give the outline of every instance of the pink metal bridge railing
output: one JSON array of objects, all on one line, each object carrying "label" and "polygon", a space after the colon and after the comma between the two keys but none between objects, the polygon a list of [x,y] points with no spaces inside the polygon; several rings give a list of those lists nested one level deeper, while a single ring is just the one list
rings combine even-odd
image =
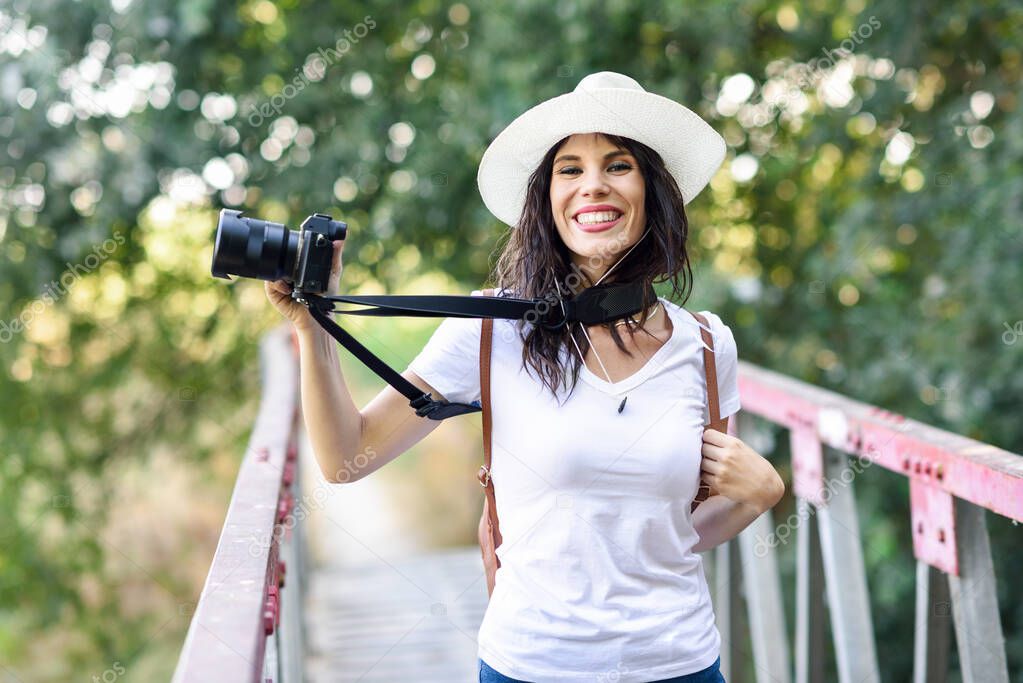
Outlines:
[{"label": "pink metal bridge railing", "polygon": [[289,328],[281,327],[266,335],[261,343],[262,393],[258,415],[243,459],[217,547],[175,670],[174,683],[302,681],[302,622],[300,612],[304,578],[304,545],[301,526],[288,523],[299,485],[296,468],[299,419],[299,390],[297,358]]},{"label": "pink metal bridge railing", "polygon": [[776,555],[780,533],[793,531],[788,525],[775,526],[768,511],[732,541],[715,549],[711,583],[722,642],[722,668],[731,683],[740,683],[738,611],[740,579],[743,585],[757,682],[788,683],[794,679],[799,683],[823,681],[825,610],[829,611],[835,658],[840,682],[865,683],[882,680],[878,665],[853,484],[858,464],[881,466],[908,479],[911,513],[907,532],[911,532],[917,568],[914,681],[944,682],[949,662],[949,605],[954,624],[962,678],[965,683],[1009,683],[1006,655],[996,596],[996,584],[985,518],[985,509],[1023,522],[1023,456],[897,415],[760,367],[740,361],[739,380],[743,409],[730,423],[729,431],[753,444],[758,432],[752,415],[788,428],[797,508],[795,659],[791,661]]}]

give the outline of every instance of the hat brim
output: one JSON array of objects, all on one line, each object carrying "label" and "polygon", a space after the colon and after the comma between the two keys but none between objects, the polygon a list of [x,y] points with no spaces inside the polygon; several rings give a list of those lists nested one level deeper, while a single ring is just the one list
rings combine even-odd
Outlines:
[{"label": "hat brim", "polygon": [[686,205],[705,187],[724,160],[726,147],[723,137],[697,114],[679,103],[655,93],[623,88],[603,88],[590,91],[578,90],[558,96],[537,105],[517,117],[493,141],[482,156],[477,175],[479,191],[486,206],[499,220],[513,227],[517,224],[524,206],[528,180],[552,145],[568,135],[583,133],[601,133],[624,136],[645,144],[658,152],[678,185]]}]

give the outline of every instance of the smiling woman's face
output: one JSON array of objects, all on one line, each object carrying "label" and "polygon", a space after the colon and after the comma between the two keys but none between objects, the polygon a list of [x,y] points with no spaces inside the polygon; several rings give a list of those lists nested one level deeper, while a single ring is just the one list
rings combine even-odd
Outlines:
[{"label": "smiling woman's face", "polygon": [[616,147],[599,133],[572,135],[556,153],[552,174],[550,193],[551,208],[558,233],[570,252],[573,262],[596,282],[643,234],[645,227],[645,183],[636,160],[627,150]]}]

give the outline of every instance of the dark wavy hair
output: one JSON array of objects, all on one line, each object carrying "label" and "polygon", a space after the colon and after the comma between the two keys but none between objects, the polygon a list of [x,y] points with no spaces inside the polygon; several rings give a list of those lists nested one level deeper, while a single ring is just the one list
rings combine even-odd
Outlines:
[{"label": "dark wavy hair", "polygon": [[[558,233],[551,210],[550,189],[556,153],[569,138],[565,137],[551,147],[529,179],[524,208],[517,227],[508,231],[498,249],[500,253],[489,280],[515,297],[543,299],[553,305],[574,289],[576,293],[593,284],[589,277],[572,263],[568,249]],[[686,249],[688,226],[682,194],[659,154],[643,143],[621,136],[601,134],[610,143],[631,153],[637,161],[645,186],[646,234],[627,256],[621,257],[625,250],[608,257],[621,260],[602,282],[639,282],[652,284],[671,281],[671,292],[665,297],[685,303],[691,293],[692,273]],[[584,357],[589,349],[589,343],[579,324],[570,324],[553,331],[535,323],[527,333],[525,322],[518,322],[519,333],[523,343],[523,369],[528,364],[556,397],[567,377],[560,361],[561,348],[566,345],[572,357],[570,394],[576,386],[582,361],[570,339],[573,335]],[[603,324],[619,349],[631,356],[618,332],[620,328],[609,322]],[[647,311],[654,301],[644,301],[644,310],[636,326],[641,329],[647,320]],[[626,324],[630,337],[637,331]],[[568,286],[573,280],[578,283],[575,287]]]}]

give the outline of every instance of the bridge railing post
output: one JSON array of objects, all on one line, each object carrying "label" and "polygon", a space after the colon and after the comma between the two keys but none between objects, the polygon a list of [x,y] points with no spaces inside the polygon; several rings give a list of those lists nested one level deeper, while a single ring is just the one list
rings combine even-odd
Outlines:
[{"label": "bridge railing post", "polygon": [[914,638],[914,683],[946,683],[949,661],[951,605],[948,579],[942,571],[922,561],[916,561],[916,600]]},{"label": "bridge railing post", "polygon": [[1009,679],[1005,649],[1005,640],[1002,630],[997,600],[996,581],[985,518],[985,509],[964,500],[953,498],[954,503],[959,575],[948,575],[960,667],[964,683],[1008,683]]},{"label": "bridge railing post", "polygon": [[797,530],[795,672],[796,683],[824,683],[825,628],[826,610],[824,602],[825,585],[818,526],[813,505],[804,499],[796,497],[797,517],[801,522]]}]

